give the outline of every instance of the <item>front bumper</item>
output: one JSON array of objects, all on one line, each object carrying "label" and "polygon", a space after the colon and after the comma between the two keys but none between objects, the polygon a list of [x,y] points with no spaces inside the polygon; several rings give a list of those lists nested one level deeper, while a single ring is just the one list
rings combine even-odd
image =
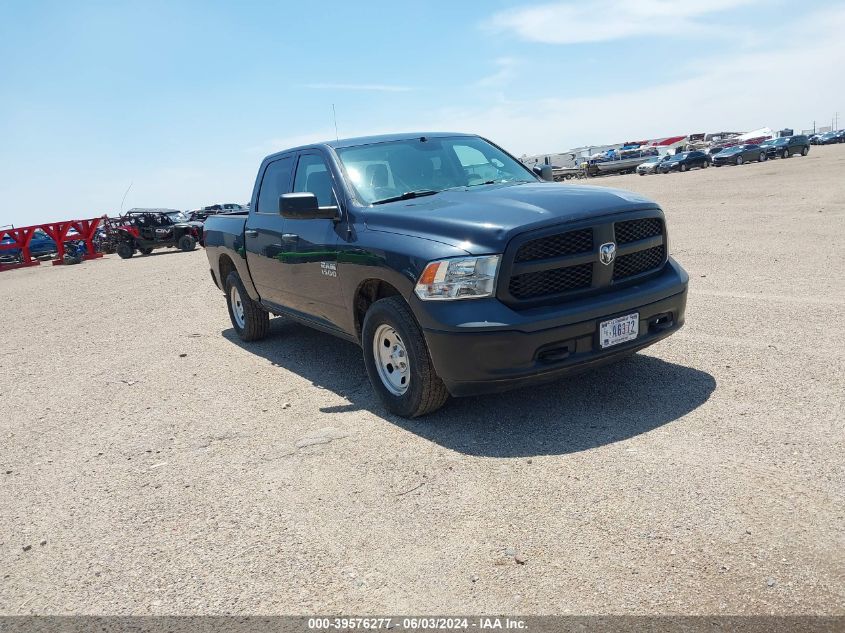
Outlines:
[{"label": "front bumper", "polygon": [[[549,381],[618,360],[663,339],[679,329],[684,323],[688,281],[687,273],[672,258],[658,276],[636,285],[554,306],[514,311],[496,299],[449,302],[429,302],[415,301],[413,307],[423,328],[435,369],[452,395],[459,396],[501,391]],[[601,348],[598,339],[599,322],[633,312],[639,312],[639,333],[637,339],[605,349]]]}]

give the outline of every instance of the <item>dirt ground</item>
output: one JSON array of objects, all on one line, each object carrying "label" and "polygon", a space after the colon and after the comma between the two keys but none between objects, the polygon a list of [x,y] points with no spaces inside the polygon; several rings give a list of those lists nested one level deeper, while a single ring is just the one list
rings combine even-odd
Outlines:
[{"label": "dirt ground", "polygon": [[814,147],[809,156],[671,175],[606,177],[589,183],[631,189],[656,199],[667,212],[673,254],[691,274],[687,324],[681,332],[626,361],[558,384],[489,397],[454,400],[438,414],[413,422],[386,415],[372,394],[358,347],[277,318],[270,339],[248,346],[237,341],[202,250],[121,260],[114,256],[72,267],[48,266],[0,273],[3,343],[0,358],[0,614],[398,613],[635,614],[845,614],[845,475],[843,471],[845,368],[845,146]]}]

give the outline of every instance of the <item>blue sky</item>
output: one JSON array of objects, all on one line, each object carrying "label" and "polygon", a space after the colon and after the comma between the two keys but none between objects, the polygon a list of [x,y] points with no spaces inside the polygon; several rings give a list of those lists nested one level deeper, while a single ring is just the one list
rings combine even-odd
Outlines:
[{"label": "blue sky", "polygon": [[283,147],[334,136],[331,104],[335,104],[340,136],[430,129],[478,132],[495,140],[517,155],[560,151],[578,145],[710,130],[796,127],[828,124],[837,109],[845,126],[845,89],[841,82],[845,50],[845,3],[820,1],[724,0],[678,2],[674,0],[525,2],[494,0],[482,3],[322,2],[55,2],[0,0],[0,224],[24,224],[117,212],[126,186],[133,183],[124,206],[163,206],[186,209],[218,202],[247,201],[260,158]]}]

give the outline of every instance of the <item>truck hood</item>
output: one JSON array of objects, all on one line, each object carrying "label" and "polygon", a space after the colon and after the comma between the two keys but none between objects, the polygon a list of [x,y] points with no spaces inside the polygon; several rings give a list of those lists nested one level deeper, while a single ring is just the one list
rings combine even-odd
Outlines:
[{"label": "truck hood", "polygon": [[656,203],[635,193],[603,187],[539,183],[499,184],[444,191],[431,196],[370,207],[365,210],[365,222],[369,230],[411,235],[451,245],[473,254],[501,253],[510,239],[517,234],[527,231],[622,211],[658,208]]}]

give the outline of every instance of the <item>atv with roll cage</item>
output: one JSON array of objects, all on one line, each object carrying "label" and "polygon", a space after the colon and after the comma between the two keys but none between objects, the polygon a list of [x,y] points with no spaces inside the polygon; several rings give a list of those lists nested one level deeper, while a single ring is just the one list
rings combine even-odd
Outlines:
[{"label": "atv with roll cage", "polygon": [[153,250],[163,248],[177,248],[186,252],[194,250],[201,237],[196,226],[183,220],[180,212],[154,211],[131,211],[116,219],[110,219],[104,223],[105,240],[122,259],[130,259],[136,251],[148,256]]}]

